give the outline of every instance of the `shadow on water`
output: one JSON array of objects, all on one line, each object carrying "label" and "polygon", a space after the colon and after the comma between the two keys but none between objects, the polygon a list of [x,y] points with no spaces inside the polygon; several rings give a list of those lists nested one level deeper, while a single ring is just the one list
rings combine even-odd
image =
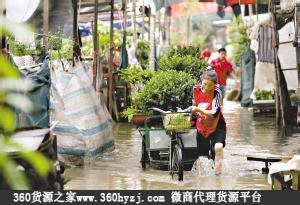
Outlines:
[{"label": "shadow on water", "polygon": [[97,159],[93,165],[82,167],[75,167],[67,170],[66,175],[72,180],[66,185],[66,189],[168,189],[205,189],[209,190],[222,189],[271,189],[267,181],[267,175],[261,174],[261,169],[265,164],[261,162],[247,161],[245,155],[254,153],[258,155],[272,154],[281,155],[291,155],[299,153],[300,136],[296,137],[281,137],[275,125],[275,120],[272,118],[253,118],[252,111],[244,108],[240,108],[239,104],[225,101],[224,114],[227,124],[227,135],[222,172],[221,176],[215,176],[213,168],[213,162],[201,157],[195,163],[192,170],[184,172],[184,182],[173,181],[167,171],[157,170],[150,168],[143,170],[139,162],[141,153],[141,138],[138,132],[132,124],[120,123],[115,125],[114,129],[116,148],[112,153],[107,153]]}]

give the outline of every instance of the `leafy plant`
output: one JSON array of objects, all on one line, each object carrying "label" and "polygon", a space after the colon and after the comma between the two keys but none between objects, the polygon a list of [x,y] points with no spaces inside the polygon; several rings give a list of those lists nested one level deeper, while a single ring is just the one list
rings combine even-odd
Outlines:
[{"label": "leafy plant", "polygon": [[[108,25],[101,21],[98,21],[98,38],[100,55],[104,57],[109,55],[110,41],[110,28]],[[92,36],[88,36],[83,38],[83,42],[82,53],[86,56],[92,56],[93,54],[93,40]],[[117,30],[114,30],[113,40],[114,44],[115,47],[119,47],[121,46],[122,38],[122,32]]]},{"label": "leafy plant", "polygon": [[174,45],[169,47],[168,56],[172,56],[176,55],[181,56],[188,56],[190,55],[196,57],[200,57],[201,48],[200,46],[192,45]]},{"label": "leafy plant", "polygon": [[249,41],[247,33],[247,26],[243,21],[241,17],[237,17],[232,20],[228,27],[229,35],[229,42],[232,46],[233,47],[232,54],[234,63],[239,65],[240,64],[240,60],[245,51],[247,47],[248,41]]},{"label": "leafy plant", "polygon": [[137,44],[136,55],[136,57],[139,63],[142,68],[143,69],[147,69],[145,68],[149,67],[149,60],[150,46],[148,42],[143,40],[139,40]]},{"label": "leafy plant", "polygon": [[138,66],[137,65],[132,67],[124,69],[121,70],[121,77],[128,85],[131,84],[137,85],[138,84],[144,84],[152,78],[154,74],[154,71],[149,68],[143,70]]},{"label": "leafy plant", "polygon": [[13,189],[30,189],[25,174],[17,169],[17,165],[9,156],[7,151],[13,149],[17,149],[20,156],[31,164],[38,172],[41,176],[45,176],[51,168],[51,164],[44,156],[37,152],[27,150],[16,143],[13,143],[9,137],[14,131],[16,126],[16,121],[14,112],[12,107],[16,107],[24,111],[29,111],[28,106],[23,107],[29,103],[27,99],[23,96],[15,92],[26,90],[31,87],[26,88],[25,84],[30,85],[30,83],[24,80],[20,80],[20,75],[18,71],[11,65],[7,58],[0,55],[0,114],[1,112],[0,121],[0,170],[7,184]]},{"label": "leafy plant", "polygon": [[52,50],[60,50],[62,47],[63,41],[62,43],[63,35],[63,31],[60,27],[60,29],[58,29],[58,31],[52,34],[51,32],[49,38],[49,43]]},{"label": "leafy plant", "polygon": [[258,90],[255,91],[256,100],[272,100],[273,98],[273,96],[272,91],[258,89]]},{"label": "leafy plant", "polygon": [[199,79],[205,70],[205,69],[208,65],[207,61],[201,58],[195,56],[189,55],[183,55],[173,54],[175,55],[164,56],[160,58],[158,64],[159,70],[165,71],[170,70],[183,71],[189,74],[195,79]]},{"label": "leafy plant", "polygon": [[[62,44],[61,48],[56,50],[52,49],[50,49],[50,55],[52,59],[57,59],[64,58],[68,60],[72,60],[73,56],[73,46],[74,42],[73,41],[69,39],[63,38],[62,40]],[[56,42],[55,43],[57,47],[59,43],[60,42]],[[59,41],[59,39],[57,40]]]},{"label": "leafy plant", "polygon": [[165,128],[169,131],[174,130],[186,130],[190,128],[191,126],[190,119],[187,115],[183,113],[178,113],[180,114],[171,114],[166,116],[168,119],[169,117],[169,122],[166,126]]},{"label": "leafy plant", "polygon": [[137,109],[132,106],[131,107],[127,107],[122,113],[121,111],[121,117],[127,118],[129,123],[130,121],[131,123],[134,114],[140,114],[144,112],[142,111]]},{"label": "leafy plant", "polygon": [[170,70],[164,71],[157,72],[145,86],[135,95],[133,99],[134,103],[137,107],[137,109],[141,110],[146,113],[147,113],[148,108],[153,107],[158,107],[165,110],[174,109],[174,111],[176,107],[181,107],[185,108],[191,105],[192,101],[192,89],[194,85],[198,82],[188,74],[184,72],[178,72],[174,70]]},{"label": "leafy plant", "polygon": [[15,41],[11,40],[10,42],[10,46],[12,50],[13,55],[16,56],[24,56],[30,54],[29,48],[30,47],[25,44],[21,42],[17,41]]}]

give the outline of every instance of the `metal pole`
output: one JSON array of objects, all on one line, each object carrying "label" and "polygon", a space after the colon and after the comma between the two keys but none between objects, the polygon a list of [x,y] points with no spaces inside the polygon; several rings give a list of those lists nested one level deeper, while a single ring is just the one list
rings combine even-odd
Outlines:
[{"label": "metal pole", "polygon": [[43,36],[44,40],[44,49],[45,53],[47,53],[49,49],[48,40],[49,21],[49,0],[44,0],[43,3],[43,30],[44,38]]},{"label": "metal pole", "polygon": [[97,63],[99,47],[98,42],[98,12],[97,14],[98,8],[98,0],[94,0],[94,22],[93,27],[94,25],[93,32],[93,46],[94,50],[93,59],[93,82],[94,88],[96,88],[97,74]]},{"label": "metal pole", "polygon": [[113,95],[113,71],[114,67],[113,62],[113,53],[114,49],[113,42],[113,29],[114,11],[114,0],[111,0],[111,7],[110,30],[110,54],[109,61],[110,65],[109,74],[109,111],[111,115],[112,113]]}]

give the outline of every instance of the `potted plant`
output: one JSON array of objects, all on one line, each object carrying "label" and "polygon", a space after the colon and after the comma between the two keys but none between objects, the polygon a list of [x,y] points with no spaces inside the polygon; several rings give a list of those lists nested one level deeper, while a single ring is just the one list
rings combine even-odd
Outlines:
[{"label": "potted plant", "polygon": [[131,122],[137,125],[141,125],[145,120],[148,116],[148,114],[146,113],[142,113],[144,112],[132,106],[127,108],[121,113],[121,117],[127,118],[129,123],[130,122]]},{"label": "potted plant", "polygon": [[160,108],[164,110],[169,110],[171,109],[176,110],[176,107],[186,108],[192,104],[192,95],[193,86],[198,82],[192,76],[184,72],[178,72],[174,70],[170,70],[164,71],[157,72],[141,90],[134,96],[133,101],[138,108],[144,112],[147,112],[148,108],[155,107]]},{"label": "potted plant", "polygon": [[205,70],[205,69],[208,65],[207,61],[197,56],[191,55],[182,55],[175,53],[173,54],[175,55],[168,55],[164,56],[159,59],[158,66],[159,70],[165,71],[169,70],[182,71],[191,75],[194,79],[198,80]]},{"label": "potted plant", "polygon": [[[130,95],[133,96],[154,76],[155,72],[152,70],[148,68],[144,70],[143,70],[138,66],[132,66],[134,67],[123,69],[122,68],[120,75],[121,75],[121,79],[126,83],[130,91]],[[132,103],[132,106],[124,110],[121,114],[122,117],[128,118],[128,121],[131,122],[135,123],[135,124],[143,122],[148,115],[143,111],[137,108],[137,105],[131,99]]]}]

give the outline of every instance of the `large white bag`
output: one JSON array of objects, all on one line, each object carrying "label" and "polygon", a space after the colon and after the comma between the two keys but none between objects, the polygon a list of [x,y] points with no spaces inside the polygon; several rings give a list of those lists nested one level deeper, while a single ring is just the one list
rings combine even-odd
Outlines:
[{"label": "large white bag", "polygon": [[51,100],[51,120],[59,122],[53,131],[57,135],[59,159],[68,164],[75,165],[82,165],[90,162],[96,157],[106,152],[114,149],[114,139],[112,129],[113,121],[105,105],[101,103],[94,89],[88,74],[87,68],[81,63],[79,63],[68,72],[62,70],[60,64],[53,64],[52,77]]}]

